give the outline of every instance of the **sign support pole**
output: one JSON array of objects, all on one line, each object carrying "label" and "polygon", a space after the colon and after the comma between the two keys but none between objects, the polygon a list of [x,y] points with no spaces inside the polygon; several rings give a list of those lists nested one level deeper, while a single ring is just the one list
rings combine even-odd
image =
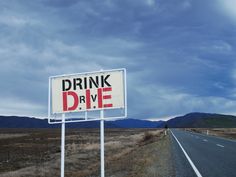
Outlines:
[{"label": "sign support pole", "polygon": [[88,112],[86,110],[85,115],[85,120],[88,120]]},{"label": "sign support pole", "polygon": [[104,157],[104,110],[101,110],[100,113],[100,147],[101,145],[100,150],[101,166],[101,177],[105,177],[105,172]]},{"label": "sign support pole", "polygon": [[62,114],[62,118],[61,131],[61,177],[64,177],[64,170],[65,164],[64,166],[65,154],[65,114]]}]

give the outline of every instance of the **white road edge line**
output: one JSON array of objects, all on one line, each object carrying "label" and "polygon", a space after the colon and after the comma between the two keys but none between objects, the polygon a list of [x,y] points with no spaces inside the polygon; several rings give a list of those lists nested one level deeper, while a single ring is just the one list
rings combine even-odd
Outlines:
[{"label": "white road edge line", "polygon": [[224,146],[220,144],[215,144],[218,146],[223,148]]},{"label": "white road edge line", "polygon": [[170,130],[173,136],[179,145],[187,159],[192,167],[197,176],[198,177],[202,177],[202,176],[192,161],[184,149],[180,143],[171,130]]}]

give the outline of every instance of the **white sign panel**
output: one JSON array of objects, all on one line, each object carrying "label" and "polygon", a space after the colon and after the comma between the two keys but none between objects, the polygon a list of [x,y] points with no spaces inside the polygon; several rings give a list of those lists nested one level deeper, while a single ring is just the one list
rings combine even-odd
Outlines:
[{"label": "white sign panel", "polygon": [[52,107],[51,114],[58,113],[76,112],[93,110],[110,109],[125,108],[125,72],[124,68],[119,70],[101,71],[102,72],[87,73],[68,75],[50,77],[51,99],[51,109]]}]

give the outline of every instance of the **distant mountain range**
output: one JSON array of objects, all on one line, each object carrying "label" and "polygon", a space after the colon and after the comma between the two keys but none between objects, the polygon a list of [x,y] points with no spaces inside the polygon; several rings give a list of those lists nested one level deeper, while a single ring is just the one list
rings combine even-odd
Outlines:
[{"label": "distant mountain range", "polygon": [[[201,113],[190,113],[183,116],[176,117],[171,119],[167,121],[153,121],[134,119],[130,119],[130,118],[113,121],[105,121],[105,127],[108,128],[162,128],[166,126],[170,128],[231,128],[236,127],[236,116],[228,115],[217,114]],[[26,117],[10,116],[0,116],[0,128],[59,128],[61,124],[49,125],[46,119],[39,119]],[[101,122],[97,121],[90,121],[92,122],[73,123],[65,124],[69,128],[99,128]]]},{"label": "distant mountain range", "polygon": [[[40,119],[27,117],[9,116],[0,116],[0,128],[59,128],[61,124],[58,124],[50,125],[46,119]],[[119,119],[121,120],[111,121],[105,121],[105,128],[152,128],[161,127],[164,122],[165,121],[160,121],[154,122],[145,120],[133,119]],[[90,122],[70,123],[66,124],[66,127],[71,128],[99,128],[100,126],[100,121],[88,121]]]},{"label": "distant mountain range", "polygon": [[236,128],[236,116],[228,115],[217,114],[201,113],[190,113],[183,116],[176,117],[167,121],[166,124],[169,126],[167,127],[180,128],[223,128]]}]

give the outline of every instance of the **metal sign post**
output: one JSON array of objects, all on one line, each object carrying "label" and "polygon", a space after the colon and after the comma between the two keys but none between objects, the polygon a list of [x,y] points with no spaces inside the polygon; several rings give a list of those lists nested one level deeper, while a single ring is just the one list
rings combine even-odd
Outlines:
[{"label": "metal sign post", "polygon": [[64,177],[64,169],[65,165],[64,167],[65,152],[65,114],[62,114],[62,118],[61,131],[61,177]]},{"label": "metal sign post", "polygon": [[105,172],[104,156],[104,110],[101,110],[100,113],[100,147],[101,145],[100,150],[101,166],[101,177],[104,177],[105,175],[104,171]]}]

